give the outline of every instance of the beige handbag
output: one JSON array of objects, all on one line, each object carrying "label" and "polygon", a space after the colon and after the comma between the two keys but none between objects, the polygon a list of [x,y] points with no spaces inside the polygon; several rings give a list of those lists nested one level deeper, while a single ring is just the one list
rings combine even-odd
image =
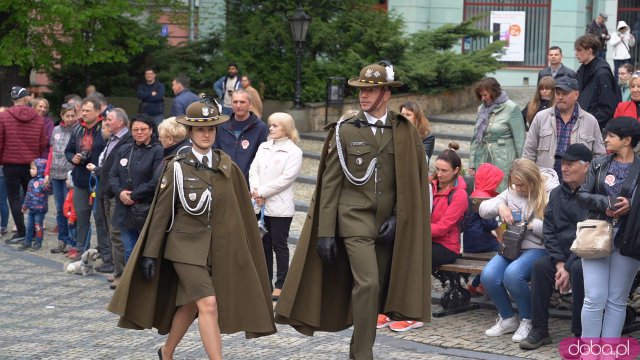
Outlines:
[{"label": "beige handbag", "polygon": [[613,225],[605,220],[588,219],[577,223],[576,237],[570,249],[572,252],[582,258],[599,258],[609,256],[612,250],[612,243]]}]

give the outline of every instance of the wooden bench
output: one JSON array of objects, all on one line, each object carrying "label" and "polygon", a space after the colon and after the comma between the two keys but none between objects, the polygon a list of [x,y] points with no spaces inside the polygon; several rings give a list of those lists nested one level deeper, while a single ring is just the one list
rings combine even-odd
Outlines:
[{"label": "wooden bench", "polygon": [[467,282],[470,275],[476,275],[481,273],[487,263],[496,253],[480,253],[476,254],[462,254],[462,257],[457,259],[455,263],[442,265],[438,267],[434,270],[433,274],[442,284],[444,291],[440,299],[440,304],[444,310],[440,312],[433,313],[433,317],[440,317],[463,312],[471,310],[478,309],[479,305],[471,302],[471,295],[462,285],[463,281]]},{"label": "wooden bench", "polygon": [[[471,296],[468,291],[462,285],[463,280],[468,280],[469,275],[480,274],[489,260],[496,255],[495,251],[485,253],[464,253],[452,264],[448,264],[440,266],[434,270],[433,275],[441,282],[444,289],[445,290],[440,298],[440,303],[444,310],[431,314],[435,317],[441,317],[459,313],[480,308],[479,304],[471,302]],[[625,323],[623,333],[629,333],[640,329],[640,321],[636,321],[637,317],[636,311],[629,305],[627,305]],[[638,272],[635,278],[629,294],[630,301],[640,285],[640,272]]]}]

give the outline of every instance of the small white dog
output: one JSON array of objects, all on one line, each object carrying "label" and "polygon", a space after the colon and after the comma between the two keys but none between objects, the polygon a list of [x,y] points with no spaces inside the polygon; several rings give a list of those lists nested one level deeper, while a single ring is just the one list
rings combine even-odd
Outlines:
[{"label": "small white dog", "polygon": [[76,274],[86,276],[94,273],[94,262],[98,259],[99,255],[98,250],[94,249],[90,249],[82,253],[81,260],[64,264],[63,270],[71,274]]}]

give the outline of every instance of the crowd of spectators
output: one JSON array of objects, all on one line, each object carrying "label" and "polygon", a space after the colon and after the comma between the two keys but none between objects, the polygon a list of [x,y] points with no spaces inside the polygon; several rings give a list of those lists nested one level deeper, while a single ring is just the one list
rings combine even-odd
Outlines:
[{"label": "crowd of spectators", "polygon": [[[640,262],[619,252],[621,238],[633,230],[625,229],[637,183],[626,180],[640,164],[635,152],[640,138],[640,75],[622,54],[613,71],[602,56],[608,40],[618,58],[621,45],[635,46],[624,21],[618,24],[618,32],[610,37],[603,26],[606,16],[601,14],[590,27],[590,33],[575,40],[574,49],[580,66],[576,72],[562,64],[562,50],[555,45],[548,49],[549,66],[541,71],[534,95],[523,110],[512,101],[495,78],[486,77],[474,89],[479,103],[466,174],[476,178],[472,189],[467,190],[457,144],[451,144],[437,156],[431,190],[432,267],[455,262],[462,252],[497,251],[504,227],[525,223],[527,230],[519,257],[510,260],[497,253],[468,287],[471,293],[486,293],[497,307],[499,318],[485,333],[488,337],[509,334],[524,349],[533,349],[551,342],[548,326],[548,303],[554,289],[573,295],[572,331],[576,336],[612,338],[621,336],[627,297]],[[6,243],[19,245],[20,250],[39,250],[42,245],[43,220],[49,192],[54,195],[58,245],[50,250],[76,260],[90,247],[92,214],[102,266],[97,270],[110,274],[111,288],[115,288],[143,227],[134,214],[134,206],[151,204],[166,158],[192,151],[187,128],[178,121],[199,97],[191,91],[188,76],[174,76],[171,87],[175,96],[169,118],[164,119],[164,85],[156,80],[155,70],[148,68],[136,94],[140,100],[138,113],[130,119],[124,109],[109,105],[106,98],[94,90],[84,98],[74,94],[67,96],[60,112],[61,121],[54,127],[47,99],[31,97],[27,90],[17,85],[10,90],[14,105],[0,113],[0,235],[7,234],[9,208],[17,231]],[[262,102],[248,75],[239,76],[237,64],[229,63],[228,73],[213,85],[229,121],[217,126],[213,148],[226,152],[242,171],[258,218],[263,218],[267,228],[262,240],[267,264],[271,270],[275,253],[276,276],[269,272],[273,299],[277,300],[287,275],[289,256],[287,240],[295,208],[292,185],[301,170],[302,156],[293,119],[289,114],[275,113],[264,123]],[[610,256],[596,259],[581,259],[569,251],[577,223],[588,218],[609,219],[614,225],[614,247]],[[433,154],[435,138],[419,104],[410,101],[400,106],[400,113],[415,126],[423,142],[427,162]],[[423,326],[419,321],[392,321],[381,313],[377,328],[388,326],[399,332]],[[485,201],[473,208],[467,193]],[[25,227],[24,213],[29,216]]]}]

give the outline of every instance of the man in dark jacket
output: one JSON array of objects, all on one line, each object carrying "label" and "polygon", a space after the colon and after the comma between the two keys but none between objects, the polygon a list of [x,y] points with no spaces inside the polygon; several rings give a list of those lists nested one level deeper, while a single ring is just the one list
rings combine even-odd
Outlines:
[{"label": "man in dark jacket", "polygon": [[599,45],[599,41],[594,35],[584,35],[575,40],[575,52],[577,60],[582,64],[577,72],[577,78],[579,85],[579,93],[578,102],[581,108],[591,114],[597,119],[601,129],[603,129],[607,122],[612,118],[617,105],[621,100],[621,92],[608,63],[604,60],[596,56]]},{"label": "man in dark jacket", "polygon": [[586,29],[586,34],[590,34],[594,36],[598,39],[599,45],[596,56],[602,59],[606,59],[606,50],[607,52],[606,44],[610,37],[607,29],[605,24],[608,18],[607,14],[599,13],[598,15]]},{"label": "man in dark jacket", "polygon": [[105,273],[114,273],[107,279],[112,281],[111,288],[117,287],[117,280],[124,269],[124,250],[119,227],[111,221],[112,215],[115,211],[115,202],[114,195],[110,190],[108,185],[109,171],[112,167],[117,150],[123,145],[131,141],[132,137],[129,128],[129,120],[125,111],[120,108],[114,108],[109,113],[103,122],[103,127],[108,128],[110,135],[102,153],[100,154],[98,166],[94,170],[98,176],[101,184],[98,191],[97,202],[97,216],[102,217],[107,229],[109,236],[105,244],[98,243],[98,249],[104,262],[104,264],[96,268],[97,271]]},{"label": "man in dark jacket", "polygon": [[11,90],[11,95],[14,105],[0,114],[0,163],[3,167],[11,213],[18,231],[12,238],[4,241],[13,245],[23,241],[26,233],[23,214],[21,210],[20,187],[26,195],[28,184],[31,178],[30,173],[30,163],[44,152],[48,144],[48,139],[43,118],[29,105],[31,96],[27,90],[19,86],[14,86]]},{"label": "man in dark jacket", "polygon": [[265,123],[252,112],[248,111],[251,105],[251,98],[249,94],[246,90],[236,90],[232,96],[233,115],[232,113],[229,121],[218,126],[218,133],[213,148],[222,150],[229,155],[242,171],[248,185],[248,179],[249,169],[260,144],[266,140],[269,131]]},{"label": "man in dark jacket", "polygon": [[180,116],[185,115],[186,110],[189,105],[199,100],[198,96],[189,89],[190,84],[190,80],[187,76],[183,75],[179,75],[174,78],[172,85],[172,89],[175,95],[175,97],[170,111],[171,116]]},{"label": "man in dark jacket", "polygon": [[[100,116],[101,106],[100,102],[94,98],[88,97],[82,101],[82,121],[76,125],[65,151],[65,155],[68,161],[75,165],[72,171],[72,179],[75,186],[74,190],[73,201],[77,216],[77,247],[78,253],[76,257],[79,258],[84,250],[90,246],[88,237],[90,226],[90,219],[95,198],[91,197],[92,191],[90,187],[96,186],[96,192],[98,189],[95,183],[90,183],[91,173],[87,168],[88,163],[97,164],[99,157],[105,146],[105,141],[101,133],[102,122],[103,118]],[[94,214],[98,236],[108,238],[106,227],[103,218]]]},{"label": "man in dark jacket", "polygon": [[137,89],[137,97],[141,100],[138,113],[144,113],[150,116],[157,125],[164,119],[164,100],[165,88],[164,84],[156,80],[156,74],[153,68],[147,68],[144,73],[145,78],[145,82],[140,84]]},{"label": "man in dark jacket", "polygon": [[545,210],[543,232],[545,245],[548,255],[542,257],[533,264],[531,284],[532,296],[532,329],[527,338],[520,343],[520,348],[528,350],[536,349],[543,345],[552,343],[548,328],[549,306],[553,289],[557,289],[562,295],[571,290],[572,297],[572,332],[579,338],[582,332],[581,321],[581,312],[584,299],[584,288],[581,259],[570,251],[576,232],[576,224],[586,219],[589,211],[584,207],[578,205],[577,198],[577,191],[585,179],[592,157],[591,151],[584,144],[571,144],[564,153],[555,157],[561,160],[563,184],[551,192],[547,206]]},{"label": "man in dark jacket", "polygon": [[549,66],[545,68],[539,72],[537,82],[539,83],[542,78],[546,76],[551,76],[556,79],[566,76],[573,78],[577,77],[576,76],[576,72],[572,69],[565,66],[562,62],[563,58],[562,49],[557,46],[551,46],[548,50],[547,57]]}]

